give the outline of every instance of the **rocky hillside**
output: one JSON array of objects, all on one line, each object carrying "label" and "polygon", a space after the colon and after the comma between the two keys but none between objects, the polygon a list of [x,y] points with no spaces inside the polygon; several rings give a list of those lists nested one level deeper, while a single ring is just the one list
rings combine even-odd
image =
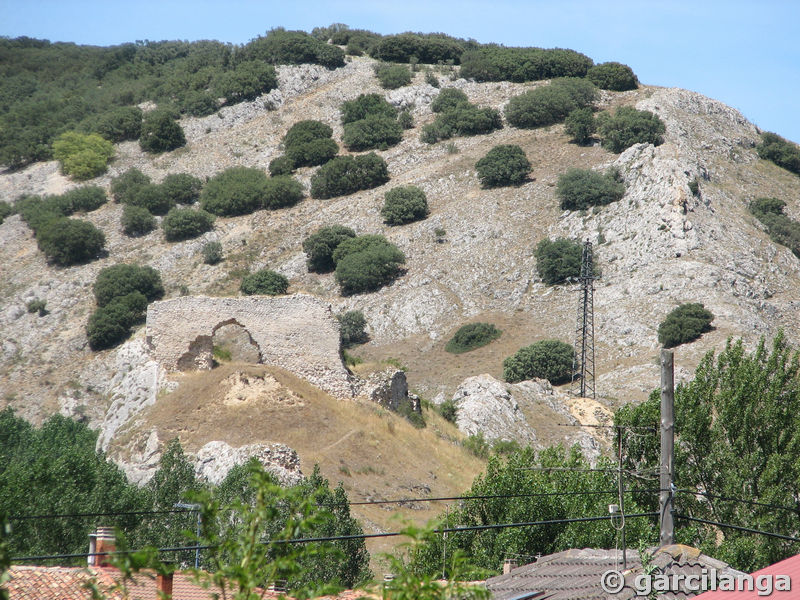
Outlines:
[{"label": "rocky hillside", "polygon": [[[166,174],[185,172],[204,178],[236,165],[262,168],[281,153],[280,140],[290,126],[301,119],[327,122],[341,142],[340,104],[368,91],[382,93],[396,106],[411,109],[415,122],[400,144],[380,153],[388,163],[392,181],[380,188],[330,200],[306,199],[291,208],[217,220],[214,230],[195,240],[167,244],[160,229],[142,238],[126,238],[120,230],[121,205],[110,203],[85,217],[106,233],[108,257],[68,269],[48,266],[29,228],[15,215],[0,226],[0,406],[10,405],[35,422],[56,411],[87,419],[94,427],[123,426],[133,405],[155,405],[147,420],[168,413],[171,396],[158,388],[173,387],[146,355],[142,330],[117,350],[91,352],[83,329],[95,303],[90,288],[99,269],[122,261],[146,264],[160,270],[168,295],[236,295],[243,272],[269,266],[290,278],[290,292],[310,293],[331,304],[334,313],[358,308],[367,318],[371,341],[352,352],[374,366],[388,359],[405,367],[411,389],[423,397],[440,401],[451,398],[466,378],[486,374],[492,377],[471,384],[487,390],[501,376],[503,358],[536,340],[554,338],[572,343],[578,298],[575,286],[547,287],[537,276],[533,249],[542,238],[567,237],[594,242],[602,274],[595,291],[598,406],[588,412],[642,400],[658,383],[656,327],[679,302],[702,302],[715,314],[714,330],[675,352],[679,378],[690,376],[701,355],[735,335],[751,343],[782,328],[792,342],[799,343],[800,261],[785,248],[773,243],[746,207],[755,197],[772,196],[787,201],[786,213],[800,219],[800,178],[757,158],[758,130],[735,110],[690,91],[643,86],[631,92],[602,92],[599,108],[631,105],[657,113],[667,125],[664,144],[633,146],[618,156],[598,146],[572,145],[561,124],[529,131],[507,126],[491,134],[428,145],[418,140],[421,126],[434,120],[429,104],[439,92],[418,73],[411,85],[388,93],[379,87],[369,58],[355,58],[336,71],[313,66],[279,67],[279,88],[253,102],[227,107],[211,117],[183,119],[187,147],[155,157],[143,153],[136,142],[121,143],[108,174],[92,182],[107,187],[113,177],[135,166],[159,182]],[[407,274],[376,293],[341,297],[332,275],[309,274],[300,242],[326,224],[343,224],[361,233],[382,233],[407,254]],[[593,211],[562,212],[554,193],[558,176],[570,167],[605,169],[617,165],[628,188],[623,200]],[[520,187],[481,190],[475,171],[475,162],[497,144],[518,144],[534,166],[531,180]],[[18,172],[0,173],[0,195],[7,201],[26,193],[57,193],[76,185],[59,175],[56,163],[38,163]],[[386,190],[411,183],[425,190],[432,212],[426,220],[399,227],[384,226],[379,212]],[[460,87],[474,104],[501,109],[513,95],[542,84],[478,83],[441,75],[442,86]],[[443,349],[457,327],[472,321],[491,321],[504,332],[497,342],[456,357]],[[199,250],[210,239],[221,242],[227,260],[213,266],[204,264]],[[48,315],[28,314],[25,304],[35,298],[46,300]],[[545,427],[554,426],[567,402],[563,398]],[[521,439],[565,439],[554,430],[552,436],[533,433]],[[303,168],[297,175],[307,188],[313,169]],[[528,397],[525,389],[506,392],[509,398]],[[203,428],[201,420],[175,433]],[[696,178],[700,183],[697,196],[688,186]],[[284,441],[276,430],[270,440]]]}]

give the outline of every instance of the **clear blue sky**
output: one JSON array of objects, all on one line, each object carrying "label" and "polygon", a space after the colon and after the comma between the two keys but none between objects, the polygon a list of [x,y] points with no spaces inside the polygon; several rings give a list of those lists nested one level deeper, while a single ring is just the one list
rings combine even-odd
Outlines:
[{"label": "clear blue sky", "polygon": [[800,120],[796,106],[800,91],[800,0],[496,0],[492,1],[378,0],[367,1],[239,0],[217,1],[199,0],[0,0],[0,36],[24,36],[105,46],[139,40],[181,39],[186,40],[211,39],[242,44],[274,27],[306,30],[336,22],[385,34],[407,31],[442,32],[455,36],[510,45],[571,48],[583,52],[597,62],[613,60],[630,65],[645,84],[688,88],[731,105],[760,127],[800,143]]}]

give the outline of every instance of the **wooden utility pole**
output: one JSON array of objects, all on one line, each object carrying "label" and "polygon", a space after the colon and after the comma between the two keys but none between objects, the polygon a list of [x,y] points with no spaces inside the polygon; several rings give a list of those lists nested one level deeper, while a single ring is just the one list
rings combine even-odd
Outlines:
[{"label": "wooden utility pole", "polygon": [[662,349],[660,357],[661,375],[661,412],[660,435],[661,446],[660,477],[660,546],[674,544],[673,497],[674,432],[674,356],[672,350]]}]

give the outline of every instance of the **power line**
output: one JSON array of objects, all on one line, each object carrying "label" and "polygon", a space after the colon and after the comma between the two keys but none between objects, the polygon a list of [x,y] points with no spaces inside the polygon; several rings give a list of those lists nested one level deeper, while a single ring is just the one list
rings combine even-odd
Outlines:
[{"label": "power line", "polygon": [[676,514],[675,517],[682,519],[710,525],[723,528],[733,529],[739,531],[750,533],[796,542],[800,542],[800,538],[795,537],[771,532],[767,532],[760,530],[729,524],[691,517],[684,515]]},{"label": "power line", "polygon": [[[610,520],[609,514],[603,516],[583,517],[523,522],[480,525],[459,527],[441,528],[432,531],[438,534],[490,530],[520,527],[539,526]],[[386,532],[371,534],[361,534],[308,538],[300,538],[285,540],[275,540],[274,543],[309,543],[393,537],[405,535],[404,532]],[[11,558],[11,562],[36,561],[78,558],[86,558],[99,555],[96,553],[76,553],[39,556],[19,557]],[[217,546],[205,545],[188,546],[156,549],[158,553],[204,550],[212,549]],[[658,512],[648,512],[626,515],[626,518],[637,518],[658,516]],[[121,555],[134,553],[140,550],[128,550],[100,553],[104,555]]]},{"label": "power line", "polygon": [[729,502],[736,502],[755,506],[759,506],[778,510],[782,510],[796,513],[800,513],[800,507],[789,507],[767,503],[719,495],[706,492],[695,491],[686,489],[678,489],[677,492],[683,493],[700,495],[711,498]]},{"label": "power line", "polygon": [[[465,500],[540,497],[571,495],[591,495],[614,494],[615,490],[582,490],[576,491],[529,493],[509,494],[494,494],[466,496],[437,497],[384,500],[372,500],[341,503],[322,503],[323,507],[340,506],[356,506],[421,502],[450,501]],[[24,515],[8,516],[8,520],[27,520],[65,518],[80,518],[106,516],[154,515],[176,513],[193,513],[198,511],[189,509],[167,509],[163,510],[106,512],[86,513],[58,514]],[[644,492],[657,492],[660,490],[640,490]]]}]

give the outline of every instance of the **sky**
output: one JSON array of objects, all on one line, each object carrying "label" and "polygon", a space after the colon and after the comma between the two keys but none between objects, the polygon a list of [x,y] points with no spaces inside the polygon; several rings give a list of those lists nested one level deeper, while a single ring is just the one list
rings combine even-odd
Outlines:
[{"label": "sky", "polygon": [[23,36],[105,46],[140,40],[191,40],[210,39],[242,44],[276,27],[309,31],[315,27],[338,23],[386,34],[408,31],[436,32],[503,45],[570,48],[588,55],[596,62],[615,61],[630,65],[643,84],[690,89],[735,107],[762,130],[772,131],[800,143],[800,120],[796,106],[800,91],[800,0],[461,0],[455,1],[417,0],[374,1],[233,0],[0,0],[0,36],[12,37]]}]

